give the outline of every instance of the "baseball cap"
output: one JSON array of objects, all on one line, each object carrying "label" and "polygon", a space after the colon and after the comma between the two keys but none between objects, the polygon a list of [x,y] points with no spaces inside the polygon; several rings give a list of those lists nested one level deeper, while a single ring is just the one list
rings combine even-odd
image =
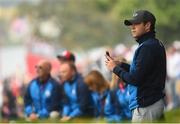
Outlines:
[{"label": "baseball cap", "polygon": [[67,61],[71,61],[75,62],[75,57],[73,53],[69,51],[65,50],[67,51],[65,51],[58,55],[57,56],[58,59]]},{"label": "baseball cap", "polygon": [[134,14],[133,12],[133,16],[132,19],[124,20],[124,24],[127,26],[129,26],[133,24],[137,24],[143,22],[151,22],[152,25],[155,25],[156,19],[154,15],[150,12],[146,10],[140,10],[136,11]]}]

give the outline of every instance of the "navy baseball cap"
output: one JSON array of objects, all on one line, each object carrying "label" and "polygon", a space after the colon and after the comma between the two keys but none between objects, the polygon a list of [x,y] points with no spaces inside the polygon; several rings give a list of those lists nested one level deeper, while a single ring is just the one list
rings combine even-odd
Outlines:
[{"label": "navy baseball cap", "polygon": [[142,22],[151,22],[152,25],[155,25],[156,19],[154,15],[150,12],[146,10],[140,10],[136,11],[134,14],[133,12],[133,16],[132,19],[124,20],[124,24],[127,26],[129,26],[133,24],[138,24]]},{"label": "navy baseball cap", "polygon": [[75,62],[75,57],[73,53],[69,51],[65,50],[64,52],[58,55],[57,56],[58,59],[60,60],[71,61]]}]

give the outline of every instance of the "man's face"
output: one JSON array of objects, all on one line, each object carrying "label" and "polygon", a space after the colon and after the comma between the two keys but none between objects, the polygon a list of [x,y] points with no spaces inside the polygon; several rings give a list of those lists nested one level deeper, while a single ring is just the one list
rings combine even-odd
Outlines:
[{"label": "man's face", "polygon": [[74,72],[73,68],[72,70],[68,63],[62,63],[61,67],[60,65],[59,73],[60,79],[62,82],[67,81],[72,79]]},{"label": "man's face", "polygon": [[41,78],[42,77],[44,77],[50,74],[50,69],[48,64],[50,64],[44,61],[41,61],[35,66],[36,70],[37,76]]},{"label": "man's face", "polygon": [[37,65],[35,66],[36,70],[37,76],[40,77],[44,76],[45,72],[43,66],[41,65]]},{"label": "man's face", "polygon": [[[149,31],[149,28],[150,28],[149,25],[145,24],[143,22],[138,24],[133,24],[130,27],[131,28],[131,32],[133,37],[136,39],[138,38],[144,34]],[[147,27],[148,26],[148,27]],[[147,30],[148,29],[148,30]]]}]

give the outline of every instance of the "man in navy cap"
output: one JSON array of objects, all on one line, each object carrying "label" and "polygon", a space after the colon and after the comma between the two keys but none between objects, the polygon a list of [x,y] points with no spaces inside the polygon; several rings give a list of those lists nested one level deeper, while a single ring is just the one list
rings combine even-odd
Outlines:
[{"label": "man in navy cap", "polygon": [[66,62],[66,61],[70,62],[75,63],[75,55],[71,52],[67,50],[66,50],[61,53],[62,54],[57,55],[58,60],[61,62]]},{"label": "man in navy cap", "polygon": [[[75,55],[70,51],[66,50],[56,56],[59,62],[60,67],[61,69],[61,65],[64,63],[71,63],[75,65],[76,57],[75,59]],[[61,84],[64,82],[60,77],[60,75],[58,75],[59,81]]]},{"label": "man in navy cap", "polygon": [[125,20],[124,23],[125,25],[130,27],[132,35],[139,45],[135,52],[131,65],[126,64],[121,62],[119,63],[115,62],[111,56],[106,55],[106,65],[108,69],[120,77],[124,82],[128,84],[129,91],[130,97],[129,102],[129,106],[133,113],[132,122],[142,122],[146,121],[151,122],[159,119],[163,117],[164,105],[163,99],[165,95],[164,91],[166,75],[166,56],[165,49],[163,45],[159,40],[155,38],[155,25],[156,19],[154,15],[150,12],[146,10],[139,10],[133,14],[133,19]]}]

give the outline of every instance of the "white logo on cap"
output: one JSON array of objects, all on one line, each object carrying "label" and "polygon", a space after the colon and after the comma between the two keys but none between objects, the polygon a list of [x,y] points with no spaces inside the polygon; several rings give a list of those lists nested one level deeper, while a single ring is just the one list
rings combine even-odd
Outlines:
[{"label": "white logo on cap", "polygon": [[139,14],[135,13],[134,12],[133,17],[135,17]]}]

